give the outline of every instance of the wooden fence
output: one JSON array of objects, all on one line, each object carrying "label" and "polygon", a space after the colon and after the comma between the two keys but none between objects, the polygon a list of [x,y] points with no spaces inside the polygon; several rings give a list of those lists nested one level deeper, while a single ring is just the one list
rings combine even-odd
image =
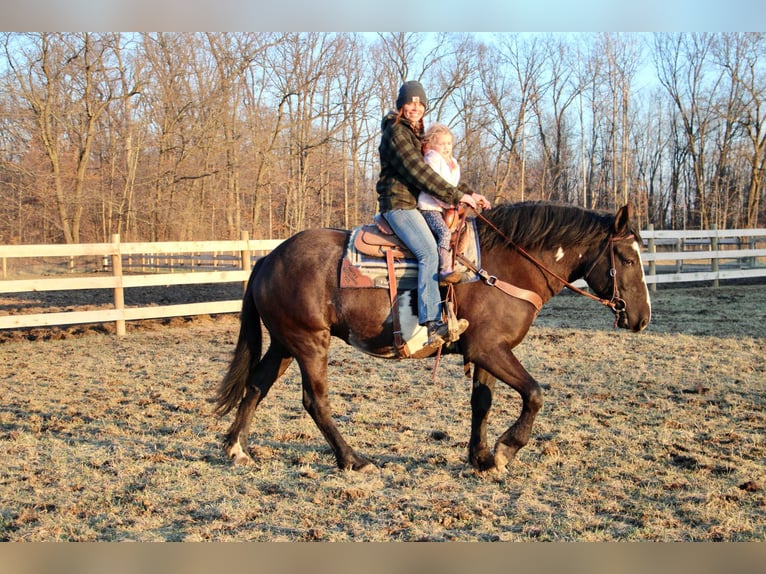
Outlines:
[{"label": "wooden fence", "polygon": [[[140,287],[240,282],[245,285],[255,256],[266,253],[276,247],[282,240],[251,240],[246,233],[239,240],[148,243],[123,243],[116,234],[110,243],[59,245],[0,245],[2,272],[0,295],[45,291],[67,291],[97,289],[114,290],[114,304],[110,309],[22,314],[5,314],[0,307],[0,329],[61,325],[114,322],[118,336],[125,335],[125,322],[132,320],[239,312],[242,299],[159,306],[125,307],[124,289]],[[721,280],[747,279],[766,276],[766,229],[751,229],[684,231],[654,230],[650,228],[642,232],[646,250],[643,256],[648,283],[651,289],[662,283],[709,282],[716,288]],[[64,261],[67,273],[51,273],[31,263],[9,273],[8,261],[50,261],[52,257]],[[79,262],[88,259],[96,268],[84,275]]]},{"label": "wooden fence", "polygon": [[646,266],[647,282],[654,288],[658,283],[709,282],[716,288],[721,280],[740,279],[766,277],[766,229],[700,230],[673,231],[669,230],[654,230],[650,225],[650,229],[640,232],[648,251],[641,256]]},{"label": "wooden fence", "polygon": [[[114,293],[114,305],[112,309],[104,309],[0,316],[0,329],[90,323],[115,322],[117,335],[125,335],[125,322],[131,320],[220,313],[239,312],[242,298],[233,300],[145,307],[125,307],[124,288],[240,282],[245,285],[250,273],[252,256],[258,252],[265,253],[277,246],[282,240],[250,240],[245,232],[240,240],[196,242],[123,243],[116,234],[109,243],[58,245],[0,245],[0,256],[3,268],[3,279],[0,283],[0,294],[46,291],[67,291],[89,289],[111,289]],[[63,258],[73,276],[54,274],[29,278],[8,279],[8,262],[9,258]],[[79,275],[75,258],[89,258],[96,261],[107,273]],[[195,264],[185,266],[177,264],[179,254],[197,254],[196,258],[187,257]],[[150,273],[126,273],[123,268],[155,271]],[[200,261],[210,264],[200,266]]]}]

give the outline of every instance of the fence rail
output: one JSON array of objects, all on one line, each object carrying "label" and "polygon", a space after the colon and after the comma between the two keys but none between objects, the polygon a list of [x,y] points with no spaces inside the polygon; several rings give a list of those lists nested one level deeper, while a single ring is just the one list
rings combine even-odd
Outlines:
[{"label": "fence rail", "polygon": [[[114,290],[114,308],[92,310],[21,314],[0,314],[0,329],[115,322],[118,337],[126,334],[125,322],[133,320],[239,312],[242,299],[144,307],[125,307],[124,289],[158,286],[241,282],[244,286],[250,273],[252,258],[275,248],[282,240],[251,240],[245,232],[239,240],[148,243],[123,243],[116,234],[109,243],[58,245],[0,245],[2,268],[0,295],[44,291],[67,291],[97,289]],[[766,276],[766,229],[700,230],[674,231],[648,229],[641,232],[646,249],[643,255],[648,283],[652,289],[662,283],[709,282],[716,288],[721,280],[746,279]],[[50,261],[51,258],[65,260],[68,274],[39,271],[39,265],[25,265],[23,270],[8,274],[8,261]],[[82,275],[78,262],[88,258],[94,267],[88,275]]]}]

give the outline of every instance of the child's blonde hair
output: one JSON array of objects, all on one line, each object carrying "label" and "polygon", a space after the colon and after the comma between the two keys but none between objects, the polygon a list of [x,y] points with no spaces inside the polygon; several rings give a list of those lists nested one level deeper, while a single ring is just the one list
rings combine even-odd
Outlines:
[{"label": "child's blonde hair", "polygon": [[454,143],[454,136],[449,127],[444,124],[438,123],[433,123],[426,131],[423,140],[424,148],[428,146],[437,136],[442,135],[448,135],[452,138]]}]

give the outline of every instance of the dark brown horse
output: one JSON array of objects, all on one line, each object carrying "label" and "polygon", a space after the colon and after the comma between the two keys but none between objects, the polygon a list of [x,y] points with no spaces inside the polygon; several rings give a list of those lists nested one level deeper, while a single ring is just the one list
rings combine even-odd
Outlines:
[{"label": "dark brown horse", "polygon": [[[225,453],[236,463],[253,461],[247,452],[247,436],[256,407],[295,358],[302,376],[303,405],[331,446],[340,469],[373,470],[373,464],[347,444],[334,423],[328,398],[327,365],[332,335],[373,356],[391,357],[393,346],[391,303],[386,289],[351,289],[339,287],[339,268],[350,233],[342,230],[319,229],[300,232],[281,244],[254,266],[243,301],[240,332],[232,362],[214,397],[217,413],[222,416],[237,407],[236,416],[225,438]],[[595,294],[615,312],[615,325],[637,332],[647,327],[652,313],[640,255],[641,238],[632,224],[629,205],[620,209],[616,216],[570,206],[545,203],[503,204],[485,213],[477,223],[483,269],[499,280],[537,293],[544,304],[571,282],[583,277]],[[468,459],[478,470],[502,469],[529,440],[533,421],[543,402],[541,387],[516,359],[512,349],[523,340],[538,310],[527,301],[507,295],[492,279],[455,285],[458,315],[469,320],[470,328],[446,352],[462,353],[465,361],[473,364],[472,417]],[[496,378],[517,390],[523,402],[519,418],[499,437],[492,452],[487,445],[486,428]],[[270,346],[262,357],[262,321],[270,336]]]}]

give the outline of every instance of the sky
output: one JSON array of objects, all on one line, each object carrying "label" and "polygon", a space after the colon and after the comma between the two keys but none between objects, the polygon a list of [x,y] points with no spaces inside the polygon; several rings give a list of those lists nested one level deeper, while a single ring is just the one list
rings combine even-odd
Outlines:
[{"label": "sky", "polygon": [[766,29],[766,3],[762,0],[493,0],[417,0],[411,3],[400,0],[291,0],[281,2],[270,0],[40,0],[4,0],[1,31],[396,31],[517,31],[540,32],[633,31],[760,31],[752,23]]}]

